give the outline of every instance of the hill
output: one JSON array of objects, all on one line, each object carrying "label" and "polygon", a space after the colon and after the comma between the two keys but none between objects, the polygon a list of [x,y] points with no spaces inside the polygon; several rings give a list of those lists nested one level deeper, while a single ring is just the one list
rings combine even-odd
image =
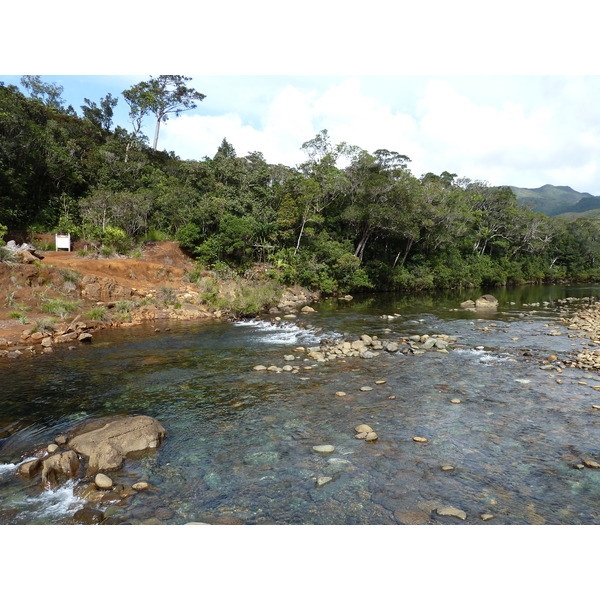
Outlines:
[{"label": "hill", "polygon": [[574,221],[581,218],[594,219],[600,219],[600,207],[595,209],[590,210],[583,212],[566,212],[556,216],[561,219],[569,221]]},{"label": "hill", "polygon": [[529,189],[510,186],[518,201],[521,205],[529,207],[534,211],[543,213],[550,216],[556,216],[567,212],[574,213],[579,213],[600,208],[600,198],[587,193],[578,192],[567,186],[555,186],[547,184],[539,188]]}]

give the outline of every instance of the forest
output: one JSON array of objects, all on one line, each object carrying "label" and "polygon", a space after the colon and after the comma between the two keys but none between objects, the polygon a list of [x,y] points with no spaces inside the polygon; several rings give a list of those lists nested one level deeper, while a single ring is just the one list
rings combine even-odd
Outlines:
[{"label": "forest", "polygon": [[[212,156],[183,161],[172,152],[156,150],[161,123],[195,106],[206,96],[187,86],[188,77],[161,75],[123,91],[123,99],[107,95],[97,101],[86,99],[78,112],[62,100],[62,87],[33,76],[22,77],[22,88],[0,82],[0,237],[31,239],[38,233],[70,233],[74,239],[88,241],[86,252],[98,258],[135,253],[146,241],[175,240],[197,260],[198,268],[243,276],[259,263],[271,277],[286,285],[298,284],[328,294],[367,291],[415,290],[568,281],[596,281],[600,279],[600,220],[581,218],[570,222],[521,207],[510,187],[497,187],[448,172],[413,175],[409,157],[393,150],[379,149],[371,153],[348,142],[334,143],[324,129],[302,145],[306,161],[296,167],[267,163],[260,150],[241,157],[225,138]],[[113,125],[113,109],[121,100],[129,106],[130,127]],[[156,127],[152,145],[142,132],[142,123],[151,118]]]}]

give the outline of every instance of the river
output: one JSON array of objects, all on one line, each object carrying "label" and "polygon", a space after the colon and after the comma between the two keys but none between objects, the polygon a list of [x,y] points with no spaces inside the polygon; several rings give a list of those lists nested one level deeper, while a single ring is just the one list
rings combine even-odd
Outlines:
[{"label": "river", "polygon": [[[498,312],[481,314],[459,309],[459,302],[480,292],[408,296],[386,294],[356,297],[351,302],[329,300],[314,306],[318,312],[300,315],[294,322],[269,323],[272,316],[236,324],[216,322],[157,322],[130,329],[107,330],[94,335],[94,342],[71,351],[60,347],[51,355],[0,362],[0,524],[61,524],[74,522],[73,515],[83,505],[69,485],[42,491],[38,478],[29,481],[14,476],[15,466],[37,448],[87,420],[104,415],[145,414],[156,417],[169,433],[159,449],[125,461],[123,469],[110,474],[116,482],[149,481],[150,489],[111,507],[106,523],[124,523],[365,524],[595,524],[600,519],[600,470],[576,467],[584,459],[600,459],[599,412],[590,407],[600,403],[599,374],[566,368],[560,373],[539,368],[551,354],[564,359],[588,341],[561,324],[558,299],[598,295],[599,287],[528,286],[514,289],[484,290],[500,299]],[[350,358],[319,364],[293,349],[318,345],[322,340],[357,339],[362,333],[393,341],[401,336],[446,334],[458,338],[447,355],[434,351],[416,355],[382,352],[373,359]],[[374,442],[355,439],[355,426],[369,424],[380,437]],[[299,373],[254,371],[257,365],[299,365]],[[465,512],[466,520],[437,513],[448,505]],[[336,446],[332,455],[316,454],[311,448],[324,443]],[[292,354],[297,358],[287,364],[282,357]],[[415,436],[429,440],[425,444],[412,441]]]}]

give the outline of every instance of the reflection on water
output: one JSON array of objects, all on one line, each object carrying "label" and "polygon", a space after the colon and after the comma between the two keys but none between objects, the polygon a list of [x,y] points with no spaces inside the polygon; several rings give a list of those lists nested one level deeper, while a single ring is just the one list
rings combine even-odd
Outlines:
[{"label": "reflection on water", "polygon": [[[126,461],[124,469],[111,475],[120,484],[145,479],[152,488],[110,508],[108,522],[308,523],[327,524],[464,523],[456,518],[436,516],[435,509],[450,505],[467,512],[467,524],[483,523],[480,514],[494,514],[489,524],[564,523],[597,523],[599,516],[600,471],[574,468],[585,459],[599,460],[597,393],[598,376],[567,368],[562,374],[540,369],[540,361],[552,354],[564,357],[583,343],[558,322],[557,298],[597,294],[597,288],[532,287],[492,292],[501,300],[500,312],[484,315],[456,309],[460,301],[473,294],[404,297],[385,295],[346,302],[332,300],[320,304],[317,313],[299,316],[296,323],[169,323],[170,332],[155,333],[154,326],[102,333],[91,346],[0,366],[0,523],[70,522],[80,504],[69,486],[43,494],[37,483],[14,478],[14,464],[61,433],[95,416],[130,413],[154,415],[166,428],[169,434],[160,450]],[[446,333],[457,337],[455,348],[448,355],[432,352],[417,356],[382,353],[371,361],[355,358],[318,365],[293,349],[346,335],[353,339],[364,333],[392,340],[402,335]],[[380,437],[374,444],[353,438],[355,426],[368,423]],[[255,365],[299,365],[300,373],[256,372]],[[327,456],[314,453],[313,445],[333,444],[336,450]],[[284,355],[295,355],[294,361],[284,362]],[[426,438],[426,443],[413,442],[415,436]],[[544,335],[558,329],[560,336]],[[393,321],[380,317],[397,314]]]}]

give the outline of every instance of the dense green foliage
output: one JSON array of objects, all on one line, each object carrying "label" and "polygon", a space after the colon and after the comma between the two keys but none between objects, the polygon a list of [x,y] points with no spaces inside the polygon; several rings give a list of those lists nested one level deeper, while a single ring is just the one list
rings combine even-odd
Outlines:
[{"label": "dense green foliage", "polygon": [[215,270],[249,273],[253,263],[264,263],[264,270],[283,283],[305,285],[331,294],[362,290],[421,289],[599,278],[600,226],[596,220],[580,219],[570,222],[546,216],[519,205],[510,187],[497,188],[446,172],[415,177],[409,169],[410,158],[393,151],[379,150],[371,153],[345,143],[333,145],[325,130],[303,145],[307,160],[297,168],[268,164],[259,151],[240,158],[225,139],[212,158],[181,160],[171,153],[154,151],[140,133],[142,118],[149,112],[157,116],[155,108],[145,108],[129,89],[132,131],[112,126],[112,110],[118,100],[109,95],[97,103],[86,99],[79,117],[71,107],[64,109],[58,88],[31,77],[27,82],[35,93],[27,98],[17,87],[0,85],[0,224],[12,231],[59,231],[103,245],[105,255],[128,252],[134,242],[174,238],[202,264]]}]

